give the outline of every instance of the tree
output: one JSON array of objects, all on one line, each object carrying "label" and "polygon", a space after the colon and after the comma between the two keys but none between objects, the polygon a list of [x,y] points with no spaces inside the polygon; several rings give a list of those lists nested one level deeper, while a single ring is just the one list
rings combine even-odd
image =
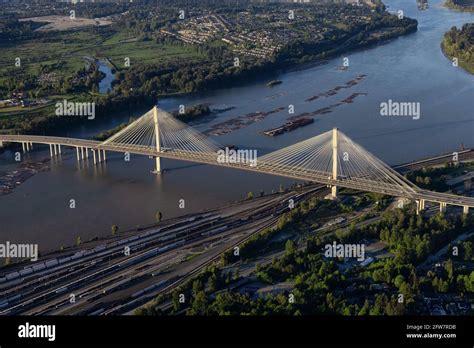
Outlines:
[{"label": "tree", "polygon": [[296,251],[295,244],[293,241],[294,240],[288,239],[285,245],[285,255],[289,256],[294,255]]},{"label": "tree", "polygon": [[209,279],[209,291],[212,293],[216,291],[218,287],[218,279],[216,275],[217,274],[212,274],[212,275]]},{"label": "tree", "polygon": [[192,290],[195,297],[200,291],[204,290],[204,288],[202,282],[198,279],[194,281],[192,285]]},{"label": "tree", "polygon": [[404,279],[403,275],[399,275],[395,278],[394,283],[394,285],[398,288],[400,289],[401,285],[405,282],[405,277]]},{"label": "tree", "polygon": [[409,284],[403,281],[400,285],[399,290],[402,295],[403,293],[405,303],[411,303],[413,300],[413,294],[411,288]]},{"label": "tree", "polygon": [[159,223],[162,221],[162,213],[161,211],[157,211],[156,216],[155,214],[156,222]]},{"label": "tree", "polygon": [[359,311],[358,314],[360,316],[368,315],[370,309],[370,305],[368,299],[365,299],[364,304]]},{"label": "tree", "polygon": [[176,312],[179,310],[181,305],[179,301],[179,295],[178,291],[174,291],[172,295],[172,299],[173,311]]},{"label": "tree", "polygon": [[115,236],[118,231],[118,226],[114,224],[113,226],[112,224],[111,231],[112,231],[112,235]]},{"label": "tree", "polygon": [[471,241],[466,241],[463,243],[464,255],[464,260],[471,260],[473,255],[473,246]]},{"label": "tree", "polygon": [[234,280],[238,280],[240,277],[240,275],[239,268],[237,267],[234,273]]},{"label": "tree", "polygon": [[448,260],[445,265],[445,269],[448,275],[448,279],[451,280],[453,278],[454,272],[454,268],[453,263],[451,259],[448,259]]},{"label": "tree", "polygon": [[204,291],[199,291],[194,297],[191,308],[190,313],[192,315],[203,315],[207,314],[208,302],[208,300]]}]

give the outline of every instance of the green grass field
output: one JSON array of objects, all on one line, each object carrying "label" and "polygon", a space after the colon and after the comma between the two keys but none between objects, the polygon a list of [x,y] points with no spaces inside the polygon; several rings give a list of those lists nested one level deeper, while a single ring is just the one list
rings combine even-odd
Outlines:
[{"label": "green grass field", "polygon": [[[40,74],[42,66],[48,66],[59,65],[55,72],[59,75],[67,75],[75,72],[85,65],[83,56],[88,55],[88,51],[92,50],[94,44],[102,38],[88,34],[81,32],[73,34],[69,33],[58,34],[54,41],[48,42],[37,42],[29,41],[0,46],[2,54],[0,57],[0,78],[5,78],[13,75],[18,71],[24,74],[30,74],[36,76]],[[21,59],[21,67],[15,67],[15,60],[17,57]]]},{"label": "green grass field", "polygon": [[[22,41],[16,43],[0,45],[0,87],[13,87],[18,90],[25,90],[23,83],[28,76],[34,80],[49,73],[53,81],[58,81],[75,76],[79,70],[86,66],[86,57],[99,58],[107,58],[119,69],[125,68],[124,63],[127,56],[130,60],[131,66],[176,61],[196,61],[206,56],[191,46],[186,46],[167,44],[158,44],[155,40],[139,41],[131,33],[123,32],[100,34],[85,30],[70,32],[58,32],[46,42]],[[53,100],[53,104],[21,108],[21,106],[5,108],[0,108],[0,119],[7,120],[19,120],[30,113],[40,111],[45,114],[49,114],[54,108],[54,100],[63,99],[71,100],[77,98],[79,94],[61,95],[49,95],[45,96],[43,91],[40,96]],[[15,60],[18,56],[21,60],[21,67],[15,67]]]},{"label": "green grass field", "polygon": [[[42,71],[54,73],[59,77],[64,77],[73,75],[86,64],[84,57],[107,57],[119,68],[123,67],[126,56],[130,59],[131,64],[145,64],[179,60],[195,60],[205,57],[197,49],[187,46],[164,44],[158,44],[154,41],[128,41],[135,37],[121,31],[111,36],[103,36],[84,31],[79,32],[59,33],[51,41],[39,43],[30,41],[15,44],[1,45],[0,49],[2,53],[0,57],[0,86],[4,83],[6,79],[13,77],[18,74],[39,77]],[[21,67],[15,67],[15,60],[18,56],[21,60]]]},{"label": "green grass field", "polygon": [[118,33],[101,44],[96,50],[98,56],[107,57],[119,68],[124,66],[125,58],[129,57],[131,66],[136,63],[145,64],[179,60],[192,60],[204,58],[203,54],[199,53],[197,49],[189,46],[185,46],[165,44],[157,44],[154,40],[146,41],[129,41],[135,38],[124,33]]}]

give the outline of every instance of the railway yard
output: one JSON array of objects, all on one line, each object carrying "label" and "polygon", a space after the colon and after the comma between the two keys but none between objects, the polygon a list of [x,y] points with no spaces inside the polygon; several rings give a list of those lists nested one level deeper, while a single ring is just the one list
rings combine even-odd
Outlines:
[{"label": "railway yard", "polygon": [[327,188],[321,185],[306,187],[298,192],[293,191],[256,198],[216,210],[187,216],[182,219],[162,223],[117,240],[82,245],[69,252],[54,253],[44,256],[34,263],[13,265],[0,271],[0,315],[101,315],[130,313],[135,309],[160,294],[171,290],[217,260],[223,252],[242,243],[264,229],[275,225],[281,215],[289,210],[288,200],[292,199],[295,203],[315,195],[322,197],[327,194]]}]

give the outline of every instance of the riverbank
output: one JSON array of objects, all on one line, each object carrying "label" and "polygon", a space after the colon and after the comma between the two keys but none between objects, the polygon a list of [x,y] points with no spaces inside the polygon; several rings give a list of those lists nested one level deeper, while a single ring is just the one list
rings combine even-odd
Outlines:
[{"label": "riverbank", "polygon": [[[457,64],[469,73],[474,74],[474,58],[471,53],[474,48],[474,44],[470,43],[474,35],[474,23],[466,23],[460,30],[455,27],[445,33],[441,46],[441,49],[444,55],[454,63],[454,59],[457,59]],[[458,47],[464,47],[461,49]]]},{"label": "riverbank", "polygon": [[[387,15],[387,18],[379,23],[374,23],[373,27],[357,32],[350,36],[345,35],[334,41],[328,40],[317,43],[296,43],[283,49],[274,59],[254,62],[244,69],[238,69],[230,75],[224,74],[209,76],[205,85],[196,84],[194,80],[190,81],[196,88],[192,91],[172,91],[161,93],[155,90],[151,92],[143,87],[133,90],[133,92],[125,94],[120,93],[120,88],[112,90],[111,94],[106,96],[80,94],[82,102],[94,102],[96,106],[96,118],[108,118],[110,114],[125,108],[131,110],[138,105],[150,107],[155,104],[157,98],[182,97],[197,95],[212,90],[222,89],[224,85],[228,87],[235,87],[244,85],[259,79],[274,78],[277,74],[287,72],[299,67],[306,69],[316,65],[325,64],[328,59],[344,54],[369,48],[407,34],[415,32],[417,28],[417,21],[407,18],[399,20]],[[71,124],[83,124],[88,121],[81,118],[67,119],[55,117],[52,106],[29,113],[26,120],[22,117],[6,118],[0,121],[0,128],[9,129],[15,133],[33,134],[59,132],[70,128]],[[64,95],[64,99],[77,98],[76,94]],[[120,76],[115,83],[120,84]]]},{"label": "riverbank", "polygon": [[443,5],[447,8],[454,10],[465,12],[474,12],[474,1],[470,0],[446,0]]}]

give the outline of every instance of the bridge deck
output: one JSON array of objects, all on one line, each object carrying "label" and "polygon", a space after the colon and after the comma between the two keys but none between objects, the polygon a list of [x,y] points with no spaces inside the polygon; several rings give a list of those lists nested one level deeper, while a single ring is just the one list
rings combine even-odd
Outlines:
[{"label": "bridge deck", "polygon": [[0,135],[0,142],[11,142],[24,143],[29,142],[48,145],[53,144],[75,147],[84,147],[95,150],[101,150],[124,153],[126,152],[135,154],[201,163],[279,176],[298,180],[315,182],[327,185],[343,187],[357,190],[378,193],[398,197],[402,197],[414,200],[424,200],[439,203],[445,203],[450,205],[474,207],[474,198],[419,189],[413,189],[400,191],[400,186],[381,184],[375,181],[361,177],[348,180],[341,178],[334,180],[325,173],[306,170],[295,171],[293,168],[279,164],[267,163],[259,161],[254,166],[243,163],[218,163],[216,153],[204,153],[167,149],[163,148],[160,152],[150,146],[136,145],[104,144],[98,141],[81,139],[46,136],[26,135]]}]

